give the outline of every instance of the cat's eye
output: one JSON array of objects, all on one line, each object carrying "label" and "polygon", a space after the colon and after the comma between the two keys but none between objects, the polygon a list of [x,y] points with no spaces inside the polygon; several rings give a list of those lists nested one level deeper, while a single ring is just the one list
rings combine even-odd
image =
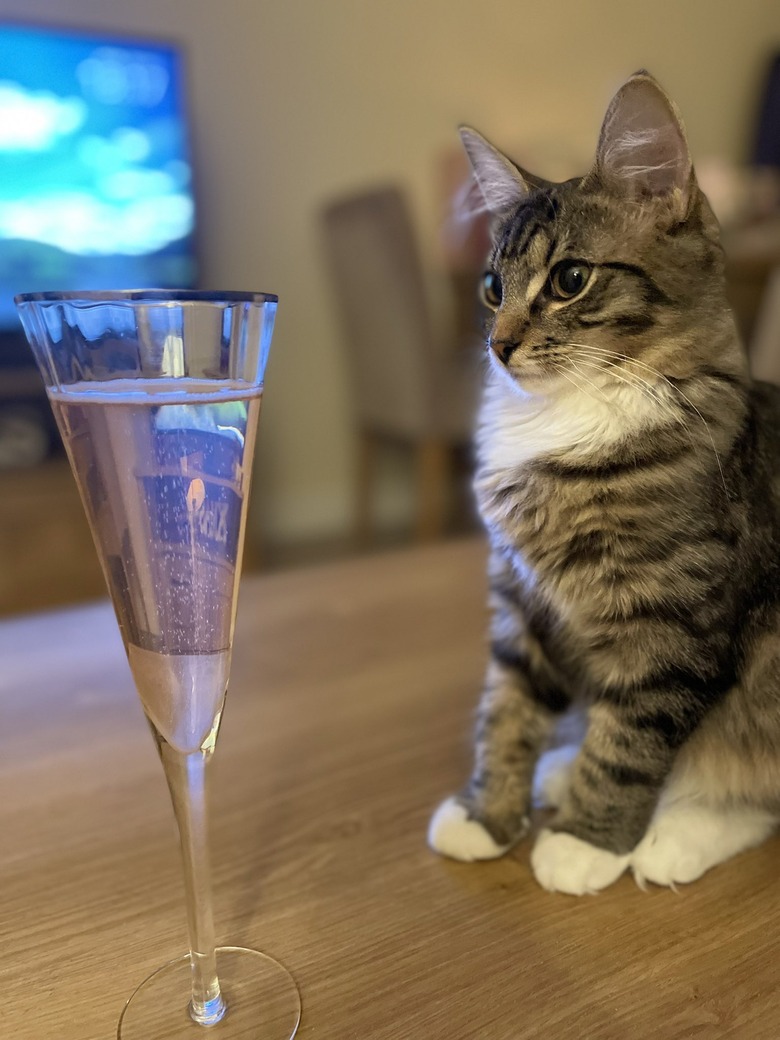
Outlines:
[{"label": "cat's eye", "polygon": [[480,286],[480,297],[483,303],[491,309],[496,310],[501,304],[503,297],[503,292],[501,280],[498,274],[492,271],[487,271],[483,276]]},{"label": "cat's eye", "polygon": [[555,296],[561,299],[570,299],[582,292],[589,280],[591,273],[591,266],[581,261],[563,261],[555,266],[551,274],[550,282],[552,290]]}]

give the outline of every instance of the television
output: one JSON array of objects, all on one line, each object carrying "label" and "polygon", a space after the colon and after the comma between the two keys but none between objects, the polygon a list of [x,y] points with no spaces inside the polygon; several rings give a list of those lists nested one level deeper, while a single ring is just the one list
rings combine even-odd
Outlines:
[{"label": "television", "polygon": [[2,22],[0,26],[0,389],[3,381],[2,368],[28,363],[29,356],[12,300],[16,293],[49,290],[98,290],[102,288],[196,288],[195,204],[182,53],[175,44],[103,33]]}]

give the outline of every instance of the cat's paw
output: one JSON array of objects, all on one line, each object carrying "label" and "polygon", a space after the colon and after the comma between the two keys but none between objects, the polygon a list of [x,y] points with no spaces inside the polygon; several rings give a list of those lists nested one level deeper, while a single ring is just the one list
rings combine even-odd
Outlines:
[{"label": "cat's paw", "polygon": [[572,767],[579,750],[578,745],[566,745],[548,751],[540,756],[535,770],[533,788],[533,802],[536,807],[542,809],[556,809],[560,808],[569,789]]},{"label": "cat's paw", "polygon": [[630,854],[619,855],[593,845],[565,832],[553,832],[544,828],[540,833],[531,854],[531,865],[536,879],[541,886],[549,891],[574,895],[593,894],[613,883],[622,875],[630,861]]},{"label": "cat's paw", "polygon": [[454,859],[466,862],[497,858],[508,852],[509,845],[499,845],[479,822],[469,818],[467,808],[455,798],[451,797],[444,801],[435,812],[430,822],[428,833],[428,843],[434,851]]},{"label": "cat's paw", "polygon": [[639,887],[644,887],[647,882],[669,887],[694,881],[715,865],[748,848],[758,844],[768,836],[775,824],[774,819],[765,813],[734,809],[715,809],[689,802],[679,802],[659,809],[647,832],[631,856],[631,867]]}]

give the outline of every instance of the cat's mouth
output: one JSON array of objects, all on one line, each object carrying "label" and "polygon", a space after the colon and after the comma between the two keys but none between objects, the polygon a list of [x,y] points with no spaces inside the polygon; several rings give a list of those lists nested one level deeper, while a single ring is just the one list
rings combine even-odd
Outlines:
[{"label": "cat's mouth", "polygon": [[501,377],[519,385],[521,389],[538,392],[545,387],[551,388],[555,385],[566,382],[562,375],[560,365],[529,355],[535,347],[523,345],[515,350],[506,361],[492,353],[491,360],[492,367]]}]

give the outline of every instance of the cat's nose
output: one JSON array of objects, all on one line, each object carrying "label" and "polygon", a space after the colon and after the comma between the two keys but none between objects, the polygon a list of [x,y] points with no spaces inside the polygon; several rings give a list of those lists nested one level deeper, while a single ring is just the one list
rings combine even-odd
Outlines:
[{"label": "cat's nose", "polygon": [[497,339],[492,336],[489,340],[489,346],[504,365],[508,364],[512,355],[520,345],[520,340],[504,339]]},{"label": "cat's nose", "polygon": [[502,311],[497,314],[490,332],[488,343],[490,348],[504,365],[508,364],[513,354],[522,343],[528,331],[528,322],[527,315],[515,312]]}]

